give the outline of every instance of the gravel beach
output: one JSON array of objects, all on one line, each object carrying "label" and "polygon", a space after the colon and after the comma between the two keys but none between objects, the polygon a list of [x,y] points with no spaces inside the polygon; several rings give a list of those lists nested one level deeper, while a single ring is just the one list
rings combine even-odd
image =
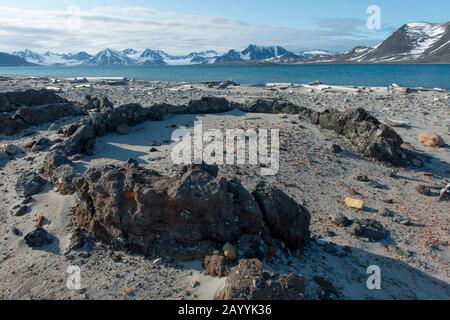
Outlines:
[{"label": "gravel beach", "polygon": [[[447,191],[440,193],[450,182],[450,94],[445,90],[407,89],[396,86],[372,88],[297,84],[268,84],[264,86],[249,86],[232,83],[176,83],[95,78],[82,80],[14,77],[2,77],[0,83],[0,94],[45,89],[68,102],[44,102],[67,116],[40,115],[44,120],[18,110],[24,103],[14,104],[12,98],[1,96],[0,103],[5,120],[13,131],[0,135],[0,218],[0,299],[178,299],[243,299],[259,297],[290,299],[450,299],[450,210]],[[233,225],[206,231],[203,225],[208,218],[172,228],[163,224],[165,218],[158,218],[158,230],[151,229],[154,221],[143,227],[145,232],[155,234],[157,238],[138,240],[143,233],[134,223],[148,223],[140,215],[130,222],[122,216],[119,224],[127,236],[128,246],[121,247],[116,244],[118,227],[108,213],[96,220],[103,206],[145,211],[142,207],[152,208],[155,202],[169,211],[182,205],[195,207],[194,196],[189,195],[176,202],[187,173],[172,163],[171,153],[176,143],[170,140],[173,131],[182,128],[191,133],[197,121],[202,121],[204,129],[279,129],[280,161],[278,174],[271,176],[261,176],[261,165],[219,165],[219,177],[204,170],[196,173],[211,183],[228,183],[229,194],[235,180],[239,181],[236,194],[249,196],[248,203],[258,203],[262,213],[262,233],[250,231],[249,225],[240,225],[237,238],[232,231]],[[288,108],[272,109],[279,112],[263,113],[257,101],[277,101],[320,114],[332,109],[343,113],[361,108],[396,132],[402,140],[399,162],[381,161],[360,150],[354,138],[314,121],[309,117]],[[160,119],[149,117],[131,121],[132,113],[128,113],[128,124],[110,128],[118,106],[129,105],[122,110],[146,110],[156,105],[189,106],[205,98],[223,98],[229,106],[225,112],[201,112],[164,114]],[[206,255],[224,262],[226,271],[215,273],[219,269],[203,261],[204,252],[188,244],[175,254],[161,243],[171,240],[178,244],[196,239],[197,226],[200,240],[215,250]],[[264,205],[264,192],[255,191],[262,182],[275,188],[268,193],[277,203],[280,223],[273,223]],[[124,199],[132,198],[138,205],[125,203],[113,192],[121,180],[107,180],[119,172],[124,175],[124,182],[143,187],[123,195]],[[93,114],[101,115],[109,121],[101,135],[94,125],[94,138],[82,132],[83,125],[71,126],[94,118]],[[381,272],[381,288],[373,290],[367,286],[369,266],[378,266]],[[59,175],[48,161],[58,150],[63,153],[65,172]],[[290,213],[291,201],[299,214],[308,212],[308,224],[301,224],[297,218],[280,216],[282,212]],[[75,289],[68,286],[71,265],[80,269],[81,285]],[[284,287],[283,295],[268,285],[269,281],[284,286],[283,280],[296,282],[294,293]],[[246,241],[248,234],[262,239],[259,253],[248,257],[248,249],[256,240]],[[284,221],[293,221],[292,226],[306,228],[304,238],[292,233]],[[362,200],[363,208],[359,210],[346,205],[346,199]],[[237,279],[238,269],[250,272],[250,283]],[[159,197],[147,199],[144,191],[150,183]],[[35,193],[30,190],[40,183],[39,177],[26,176],[33,171],[46,180]],[[235,199],[231,208],[240,214],[246,207]],[[218,197],[217,206],[231,207],[227,200]],[[133,250],[131,238],[135,235],[139,245],[139,250]],[[269,245],[263,234],[267,228],[273,242]],[[216,226],[224,216],[210,218]],[[236,254],[231,254],[225,243],[229,241]],[[256,267],[245,264],[251,259],[257,259]],[[65,183],[68,176],[84,178]],[[246,293],[236,296],[234,292],[246,292],[247,286],[254,295]],[[41,228],[48,233],[43,237],[35,232]],[[215,108],[215,103],[205,99],[208,108]],[[141,250],[149,241],[157,246]],[[254,267],[265,271],[255,276]],[[188,259],[178,255],[189,251]],[[420,141],[419,136],[425,132],[428,136]],[[199,206],[210,203],[202,198]],[[23,127],[12,128],[18,123]]]}]

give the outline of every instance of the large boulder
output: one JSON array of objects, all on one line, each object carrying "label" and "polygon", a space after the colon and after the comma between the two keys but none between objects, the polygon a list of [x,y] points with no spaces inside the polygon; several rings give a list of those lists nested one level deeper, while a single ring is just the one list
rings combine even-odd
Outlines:
[{"label": "large boulder", "polygon": [[[200,246],[205,242],[224,243],[237,241],[244,233],[257,234],[263,229],[263,221],[261,211],[249,192],[244,189],[237,181],[229,182],[224,178],[217,176],[214,169],[209,170],[207,166],[193,166],[185,169],[177,176],[172,178],[163,176],[156,172],[141,168],[133,161],[122,167],[108,166],[88,169],[80,183],[79,193],[81,201],[76,210],[78,219],[97,239],[120,247],[124,246],[145,254],[163,248],[170,254],[176,255],[184,251],[178,247]],[[199,252],[198,257],[203,258],[206,252]]]},{"label": "large boulder", "polygon": [[199,100],[192,100],[188,102],[187,107],[187,112],[193,114],[216,113],[222,113],[230,111],[234,108],[228,100],[224,98],[212,97],[203,97]]},{"label": "large boulder", "polygon": [[40,106],[22,107],[14,114],[13,119],[18,119],[22,120],[25,124],[30,126],[34,125],[38,125],[54,121],[60,118],[64,117],[75,116],[79,116],[85,113],[79,108],[70,103],[56,103],[58,104],[42,105]]},{"label": "large boulder", "polygon": [[7,135],[12,135],[17,133],[24,129],[26,126],[24,122],[19,119],[20,120],[14,119],[13,119],[11,115],[7,113],[0,113],[0,134]]},{"label": "large boulder", "polygon": [[238,266],[230,270],[224,287],[215,299],[222,300],[304,300],[306,290],[304,280],[302,276],[293,273],[280,275],[276,275],[264,269],[261,261],[255,259],[251,260],[241,260]]},{"label": "large boulder", "polygon": [[309,237],[310,215],[306,209],[279,189],[262,181],[256,188],[253,194],[261,209],[267,225],[270,230],[273,237],[283,241],[291,247],[296,248],[302,247]]},{"label": "large boulder", "polygon": [[16,183],[15,190],[20,196],[27,197],[40,193],[47,182],[47,181],[37,173],[32,171],[26,171],[20,175]]},{"label": "large boulder", "polygon": [[400,148],[403,143],[402,138],[390,127],[380,123],[377,119],[361,108],[341,112],[334,109],[328,109],[317,115],[310,114],[314,119],[311,118],[312,121],[316,121],[322,127],[329,130],[333,130],[338,134],[346,136],[356,148],[358,152],[366,156],[380,161],[387,162],[397,165],[401,164]]},{"label": "large boulder", "polygon": [[72,162],[67,157],[61,150],[57,150],[48,153],[45,159],[43,167],[41,169],[41,174],[45,177],[49,179],[57,188],[58,192],[64,195],[68,195],[76,193],[75,180],[81,176],[76,172],[73,166]]},{"label": "large boulder", "polygon": [[64,142],[63,147],[67,155],[71,156],[77,154],[91,154],[95,146],[96,139],[96,135],[95,131],[93,127],[89,125],[82,125]]},{"label": "large boulder", "polygon": [[247,105],[243,105],[239,106],[239,109],[244,112],[257,113],[282,114],[280,113],[287,114],[300,114],[302,115],[309,114],[309,110],[304,107],[298,106],[290,102],[284,100],[274,99],[259,99]]},{"label": "large boulder", "polygon": [[24,106],[38,106],[61,103],[67,103],[67,100],[59,96],[53,91],[44,89],[38,90],[29,89],[31,90],[21,91],[0,93],[0,112],[9,112],[14,111]]}]

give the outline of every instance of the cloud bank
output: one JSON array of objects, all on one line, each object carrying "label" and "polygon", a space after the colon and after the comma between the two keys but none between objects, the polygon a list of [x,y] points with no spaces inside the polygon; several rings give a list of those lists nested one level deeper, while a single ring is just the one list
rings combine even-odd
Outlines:
[{"label": "cloud bank", "polygon": [[320,49],[343,50],[358,45],[371,45],[379,42],[382,38],[364,28],[365,22],[357,19],[341,19],[332,18],[311,22],[311,29],[299,29],[250,23],[218,17],[191,15],[174,12],[166,12],[137,7],[99,7],[88,10],[80,10],[76,7],[69,7],[66,11],[48,10],[29,10],[0,6],[0,51],[10,52],[16,50],[27,48],[38,51],[73,52],[84,50],[93,53],[105,48],[122,49],[131,47],[137,49],[152,48],[161,49],[176,54],[183,54],[191,51],[213,49],[223,53],[231,48],[239,49],[250,43],[261,45],[280,45],[292,50]]}]

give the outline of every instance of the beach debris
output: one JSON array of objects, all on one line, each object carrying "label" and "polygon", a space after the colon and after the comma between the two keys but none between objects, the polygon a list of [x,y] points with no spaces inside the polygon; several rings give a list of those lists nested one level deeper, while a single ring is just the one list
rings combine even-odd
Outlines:
[{"label": "beach debris", "polygon": [[15,188],[17,194],[26,198],[27,197],[40,193],[43,189],[43,188],[47,181],[35,172],[31,171],[26,171],[20,175],[16,183]]},{"label": "beach debris", "polygon": [[223,251],[224,251],[225,258],[226,257],[231,260],[236,260],[237,258],[237,253],[236,249],[233,245],[228,242],[224,245]]},{"label": "beach debris", "polygon": [[426,146],[436,148],[440,148],[444,146],[445,144],[444,140],[441,137],[434,133],[430,132],[424,132],[419,135],[418,140],[420,143]]},{"label": "beach debris", "polygon": [[347,207],[353,208],[359,210],[363,210],[364,208],[364,201],[357,199],[347,197],[345,200],[345,203]]},{"label": "beach debris", "polygon": [[230,80],[226,80],[228,81],[221,82],[217,87],[219,89],[225,89],[229,87],[230,86],[237,86],[237,85],[234,81]]},{"label": "beach debris", "polygon": [[447,186],[440,191],[440,195],[438,199],[438,201],[448,201],[450,198],[450,182]]},{"label": "beach debris", "polygon": [[215,298],[219,300],[303,300],[306,293],[304,277],[293,273],[277,275],[264,269],[261,261],[257,259],[246,260],[239,261],[239,265],[230,270],[229,274],[226,280],[224,287]]},{"label": "beach debris", "polygon": [[27,245],[32,248],[36,248],[51,244],[54,240],[52,236],[43,228],[39,226],[34,229],[34,230],[27,234],[24,238]]}]

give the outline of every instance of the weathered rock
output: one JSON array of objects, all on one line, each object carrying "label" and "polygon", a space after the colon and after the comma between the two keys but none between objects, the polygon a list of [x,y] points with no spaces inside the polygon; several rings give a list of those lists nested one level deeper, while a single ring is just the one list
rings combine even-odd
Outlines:
[{"label": "weathered rock", "polygon": [[309,237],[310,214],[307,210],[279,189],[262,182],[256,188],[253,194],[263,213],[267,225],[273,237],[286,242],[291,248],[299,248],[305,244]]},{"label": "weathered rock", "polygon": [[50,90],[40,89],[42,90],[31,90],[11,92],[0,93],[0,112],[7,112],[14,111],[18,109],[23,106],[39,106],[58,103],[63,103],[67,102],[67,101]]},{"label": "weathered rock", "polygon": [[31,151],[34,152],[39,152],[43,151],[47,148],[51,146],[52,143],[50,139],[43,137],[45,138],[40,138],[40,139],[36,141],[36,143],[32,146]]},{"label": "weathered rock", "polygon": [[187,105],[187,112],[192,114],[215,113],[221,113],[231,111],[233,108],[232,104],[228,100],[224,98],[210,97],[204,97],[200,100],[191,100]]},{"label": "weathered rock", "polygon": [[39,226],[34,230],[27,234],[24,239],[28,246],[35,248],[41,247],[53,243],[54,239],[45,229]]},{"label": "weathered rock", "polygon": [[7,144],[2,151],[6,152],[9,156],[14,156],[18,154],[23,152],[23,150],[19,147],[17,145],[11,144]]},{"label": "weathered rock", "polygon": [[14,213],[15,216],[19,217],[23,216],[29,212],[30,208],[26,205],[21,205],[23,206],[19,206],[19,207]]},{"label": "weathered rock", "polygon": [[432,189],[427,186],[423,185],[420,185],[416,186],[416,191],[420,194],[427,196],[432,196],[433,194]]},{"label": "weathered rock", "polygon": [[311,111],[304,107],[298,106],[294,104],[287,101],[274,99],[272,100],[265,99],[260,99],[248,105],[243,105],[239,106],[239,109],[244,112],[259,113],[282,114],[300,114],[308,117]]},{"label": "weathered rock", "polygon": [[228,275],[229,270],[226,259],[223,255],[221,255],[217,252],[212,255],[206,256],[203,261],[203,266],[207,275],[218,277],[224,277]]},{"label": "weathered rock", "polygon": [[334,109],[329,109],[319,114],[318,120],[318,124],[325,129],[333,130],[337,133],[346,136],[356,147],[358,152],[366,156],[380,161],[387,162],[397,165],[401,164],[401,158],[399,153],[399,149],[403,142],[400,136],[391,128],[380,123],[376,118],[372,116],[363,109],[359,108],[342,112]]},{"label": "weathered rock", "polygon": [[351,228],[351,232],[354,236],[367,239],[367,240],[375,242],[384,240],[389,237],[390,233],[382,224],[374,220],[367,219],[363,220],[356,220]]},{"label": "weathered rock", "polygon": [[436,148],[440,148],[444,146],[445,144],[443,138],[436,134],[431,132],[424,132],[419,135],[418,140],[421,143],[426,146]]},{"label": "weathered rock", "polygon": [[[78,219],[93,235],[97,239],[119,247],[127,247],[137,252],[146,253],[154,251],[160,252],[162,246],[169,254],[171,250],[174,255],[184,255],[186,247],[201,246],[208,247],[207,242],[223,244],[227,242],[235,242],[244,234],[258,234],[263,228],[263,221],[261,211],[250,193],[237,181],[229,182],[224,178],[214,175],[217,169],[203,166],[194,166],[187,168],[178,176],[171,178],[162,176],[156,172],[144,169],[131,163],[123,167],[107,166],[89,169],[80,182],[79,193],[81,201],[76,210]],[[205,253],[197,249],[199,255],[202,259]]]},{"label": "weathered rock", "polygon": [[353,221],[347,217],[341,214],[339,214],[333,219],[333,223],[340,227],[345,228],[350,227],[353,223]]},{"label": "weathered rock", "polygon": [[226,281],[225,286],[219,293],[216,299],[221,300],[303,300],[306,293],[304,278],[294,273],[277,276],[263,269],[261,261],[255,259],[253,260],[241,260],[238,266],[230,270],[229,274]]},{"label": "weathered rock", "polygon": [[15,188],[16,192],[23,197],[28,197],[40,193],[47,181],[35,172],[31,171],[28,171],[21,174],[18,179]]},{"label": "weathered rock", "polygon": [[70,103],[59,103],[57,104],[44,105],[38,106],[26,107],[22,107],[14,114],[13,119],[17,119],[23,121],[27,126],[38,125],[48,123],[56,120],[63,117],[75,116],[79,116],[85,114],[82,110]]},{"label": "weathered rock", "polygon": [[47,154],[43,167],[41,169],[41,173],[53,183],[58,188],[58,192],[64,195],[68,195],[76,193],[75,180],[80,177],[80,176],[73,167],[72,163],[62,151],[58,150],[59,151],[54,151]]},{"label": "weathered rock", "polygon": [[130,132],[130,128],[126,125],[120,125],[120,126],[116,128],[116,132],[121,135],[128,135]]},{"label": "weathered rock", "polygon": [[13,119],[11,115],[4,113],[0,113],[0,134],[7,135],[12,135],[17,133],[26,128],[26,126],[24,122],[19,119],[20,120]]},{"label": "weathered rock", "polygon": [[88,154],[92,154],[92,151],[95,146],[96,138],[95,129],[91,126],[87,125],[83,125],[77,129],[75,133],[72,135],[64,142],[63,147],[67,155],[84,154],[82,153]]},{"label": "weathered rock", "polygon": [[80,102],[81,108],[85,110],[89,110],[104,111],[114,108],[114,106],[109,100],[107,97],[102,97],[100,98],[96,97],[92,98],[90,95],[86,95]]}]

